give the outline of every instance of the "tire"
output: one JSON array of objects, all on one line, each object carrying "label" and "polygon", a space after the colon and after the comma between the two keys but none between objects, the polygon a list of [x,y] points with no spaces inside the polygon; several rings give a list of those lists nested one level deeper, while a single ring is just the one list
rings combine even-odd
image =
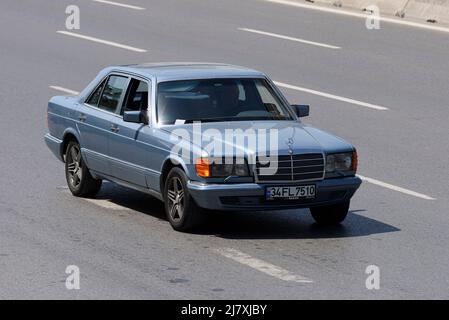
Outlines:
[{"label": "tire", "polygon": [[310,208],[311,213],[313,217],[317,224],[324,225],[337,225],[341,223],[346,217],[349,210],[350,200],[346,202],[340,203],[335,205],[315,207]]},{"label": "tire", "polygon": [[187,177],[183,170],[175,166],[169,173],[165,182],[164,189],[164,205],[167,218],[173,229],[182,232],[190,231],[198,227],[204,222],[205,214],[205,209],[199,207],[189,193],[187,186]]},{"label": "tire", "polygon": [[94,197],[99,191],[102,184],[102,180],[94,179],[91,175],[87,167],[82,158],[80,145],[75,141],[70,141],[66,149],[65,158],[65,172],[67,184],[72,194],[78,197]]}]

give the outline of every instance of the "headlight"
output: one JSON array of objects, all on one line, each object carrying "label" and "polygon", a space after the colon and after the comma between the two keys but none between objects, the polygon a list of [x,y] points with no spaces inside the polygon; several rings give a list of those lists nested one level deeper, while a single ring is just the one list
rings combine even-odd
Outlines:
[{"label": "headlight", "polygon": [[226,163],[225,159],[215,158],[198,158],[195,163],[195,168],[198,176],[206,178],[212,178],[216,177],[218,178],[222,177],[235,176],[249,176],[248,165],[242,158],[237,161],[234,159],[232,164]]},{"label": "headlight", "polygon": [[356,151],[352,152],[333,154],[326,155],[326,176],[330,177],[334,176],[349,175],[355,174],[357,167],[357,155]]}]

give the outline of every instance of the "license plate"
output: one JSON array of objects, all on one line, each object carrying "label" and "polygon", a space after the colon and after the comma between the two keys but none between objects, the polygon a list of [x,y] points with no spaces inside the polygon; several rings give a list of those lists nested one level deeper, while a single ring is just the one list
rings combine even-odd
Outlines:
[{"label": "license plate", "polygon": [[293,200],[303,198],[315,198],[316,190],[316,185],[304,185],[302,186],[272,186],[266,187],[266,199],[269,200],[278,199],[282,199]]}]

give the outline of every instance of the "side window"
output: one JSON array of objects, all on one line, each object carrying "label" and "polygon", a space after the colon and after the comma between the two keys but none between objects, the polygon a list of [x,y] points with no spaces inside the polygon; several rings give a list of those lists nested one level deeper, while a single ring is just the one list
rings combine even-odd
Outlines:
[{"label": "side window", "polygon": [[93,106],[97,106],[104,86],[107,80],[106,78],[97,88],[91,95],[86,102],[88,104]]},{"label": "side window", "polygon": [[128,80],[128,77],[112,75],[109,78],[104,88],[103,93],[98,104],[98,108],[111,112],[115,112],[120,101],[123,93],[125,91]]},{"label": "side window", "polygon": [[147,82],[135,79],[131,79],[128,89],[127,95],[124,101],[122,110],[134,111],[145,110],[148,108],[148,86]]}]

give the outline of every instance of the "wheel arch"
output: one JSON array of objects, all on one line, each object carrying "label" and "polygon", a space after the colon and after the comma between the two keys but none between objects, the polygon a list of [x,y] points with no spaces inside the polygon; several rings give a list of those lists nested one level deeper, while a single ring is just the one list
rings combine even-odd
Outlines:
[{"label": "wheel arch", "polygon": [[164,160],[160,176],[160,187],[161,193],[163,196],[165,185],[166,179],[169,173],[173,168],[177,167],[184,171],[188,177],[188,171],[184,163],[180,158],[171,156]]},{"label": "wheel arch", "polygon": [[68,145],[70,141],[75,141],[79,143],[79,138],[75,130],[67,129],[64,133],[61,146],[60,155],[61,153],[61,157],[65,162],[65,153]]}]

